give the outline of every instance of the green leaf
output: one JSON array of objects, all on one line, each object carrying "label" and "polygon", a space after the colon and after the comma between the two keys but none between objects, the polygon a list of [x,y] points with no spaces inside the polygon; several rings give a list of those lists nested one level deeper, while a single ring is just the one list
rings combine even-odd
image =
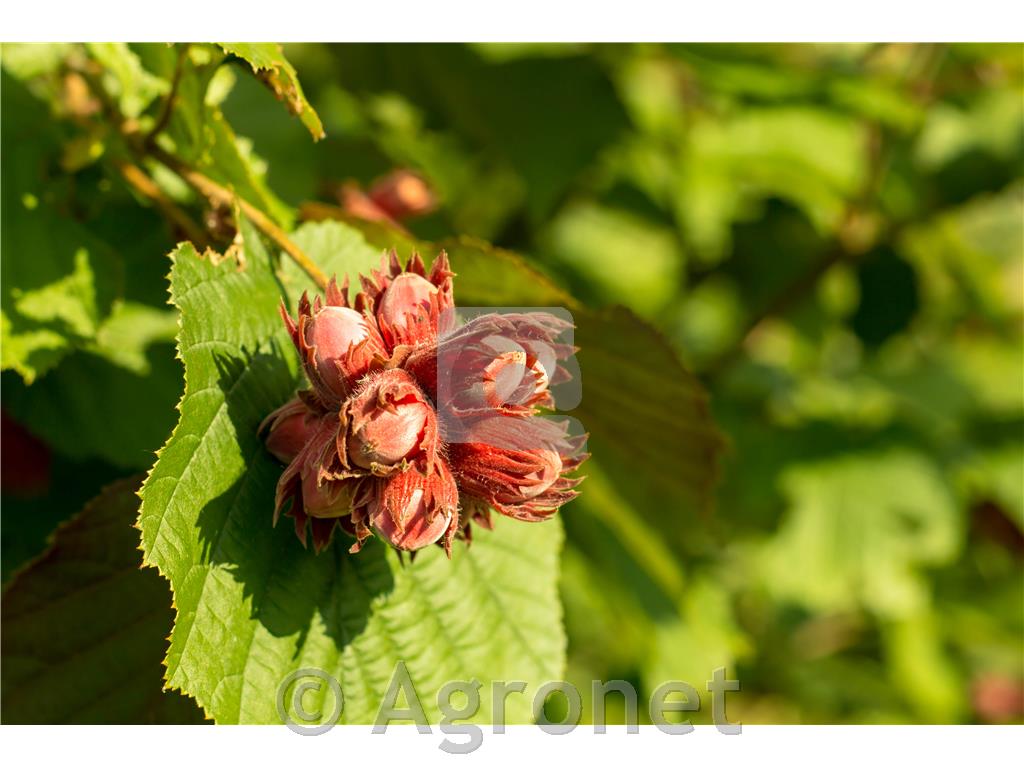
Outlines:
[{"label": "green leaf", "polygon": [[[545,250],[594,285],[605,300],[626,302],[638,312],[648,317],[655,317],[677,296],[682,279],[683,260],[677,234],[670,228],[624,210],[587,203],[569,205],[555,218],[544,238]],[[622,253],[630,253],[630,268],[623,270]]]},{"label": "green leaf", "polygon": [[70,521],[59,528],[48,551],[15,576],[2,595],[2,681],[2,718],[5,723],[61,724],[68,723],[198,723],[203,718],[193,703],[176,693],[162,690],[161,659],[173,613],[166,584],[154,573],[139,568],[141,559],[132,522],[138,506],[138,480],[128,479],[109,486]]},{"label": "green leaf", "polygon": [[618,138],[628,127],[627,117],[605,72],[594,58],[580,55],[499,60],[481,56],[477,50],[451,45],[402,44],[398,45],[346,45],[333,48],[339,70],[361,73],[355,85],[361,93],[400,94],[422,110],[426,127],[440,125],[464,136],[488,157],[501,157],[520,178],[529,192],[524,201],[530,224],[539,224],[566,194],[575,179],[596,160],[604,148]]},{"label": "green leaf", "polygon": [[59,143],[46,108],[5,72],[2,76],[3,150],[0,250],[3,256],[0,260],[0,368],[17,370],[28,383],[55,365],[67,351],[93,338],[120,294],[124,270],[120,259],[107,245],[70,216],[61,215],[51,195],[48,177]]},{"label": "green leaf", "polygon": [[[659,623],[654,633],[652,648],[645,659],[643,678],[647,691],[652,692],[666,680],[686,680],[697,689],[702,699],[702,708],[706,713],[711,708],[704,684],[718,667],[725,667],[730,676],[735,676],[736,660],[749,656],[752,650],[749,642],[734,616],[728,591],[710,577],[704,576],[690,584],[680,609],[680,617]],[[705,723],[711,719],[706,714],[701,718]]]},{"label": "green leaf", "polygon": [[922,276],[931,306],[928,310],[933,314],[950,315],[968,308],[997,323],[1005,323],[1010,329],[1019,330],[1019,318],[1024,301],[1020,290],[1021,236],[1021,214],[1024,209],[1024,183],[1016,182],[997,193],[980,195],[962,205],[944,211],[929,221],[909,229],[902,239],[902,246]]},{"label": "green leaf", "polygon": [[117,99],[121,111],[127,118],[137,118],[152,102],[158,96],[170,90],[170,82],[146,70],[139,57],[125,42],[114,43],[86,43],[89,52],[104,68],[103,78],[107,88]]},{"label": "green leaf", "polygon": [[73,50],[74,45],[70,43],[3,43],[2,48],[2,60],[3,68],[18,79],[23,81],[37,76],[54,72],[60,67],[66,56]]},{"label": "green leaf", "polygon": [[1020,156],[1022,145],[1020,126],[1024,118],[1024,109],[1020,97],[1020,81],[1016,78],[999,87],[988,87],[971,92],[972,100],[965,109],[954,105],[951,100],[940,104],[928,112],[927,119],[916,144],[916,158],[928,169],[938,168],[973,150],[987,151],[1004,161],[1012,161]]},{"label": "green leaf", "polygon": [[776,196],[798,206],[822,234],[830,233],[839,225],[846,203],[861,187],[866,166],[862,161],[865,128],[853,120],[827,110],[801,106],[787,106],[745,110],[723,120],[704,119],[694,123],[675,183],[676,215],[692,242],[710,259],[727,252],[731,223],[749,213],[751,203]]},{"label": "green leaf", "polygon": [[930,595],[919,569],[951,562],[959,550],[962,524],[951,495],[933,463],[906,449],[893,449],[888,452],[853,454],[814,463],[796,464],[783,474],[782,485],[791,507],[776,536],[764,544],[754,558],[758,576],[773,594],[815,610],[852,610],[863,606],[883,617],[902,618],[916,614],[926,606]]},{"label": "green leaf", "polygon": [[985,450],[972,457],[963,471],[964,480],[974,499],[990,500],[999,504],[1019,530],[1024,534],[1024,491],[1021,484],[1021,468],[1024,464],[1024,446],[1018,443],[1008,443],[1001,446]]},{"label": "green leaf", "polygon": [[284,102],[290,112],[298,116],[316,141],[322,139],[325,135],[321,121],[304,94],[295,69],[285,57],[282,46],[278,43],[219,43],[225,52],[238,56],[248,62],[256,76],[270,88],[278,99]]},{"label": "green leaf", "polygon": [[73,459],[100,458],[116,466],[137,471],[151,465],[154,453],[166,439],[175,422],[174,406],[180,395],[181,367],[168,343],[134,351],[130,361],[135,368],[122,367],[118,358],[122,353],[111,353],[114,358],[85,351],[76,351],[66,357],[58,367],[29,386],[14,382],[4,390],[5,407],[33,432],[43,438],[55,450]]},{"label": "green leaf", "polygon": [[[166,79],[173,78],[176,67],[181,67],[175,105],[161,140],[177,157],[192,167],[232,190],[287,228],[292,225],[293,213],[267,186],[265,178],[265,163],[251,151],[250,142],[235,133],[218,104],[234,83],[231,69],[221,67],[225,57],[220,49],[213,46],[191,45],[179,59],[178,49],[160,45],[152,45],[140,49],[148,67]],[[176,190],[168,189],[169,194],[176,195]]]},{"label": "green leaf", "polygon": [[926,609],[920,612],[883,625],[882,637],[893,681],[916,713],[915,723],[955,723],[963,718],[965,708],[964,683],[959,670],[945,647],[943,632],[938,617]]},{"label": "green leaf", "polygon": [[72,347],[94,338],[103,320],[110,312],[121,280],[121,264],[116,255],[84,229],[42,207],[16,210],[13,205],[4,207],[3,247],[3,269],[2,368],[17,370],[27,382],[49,369]]},{"label": "green leaf", "polygon": [[[354,292],[359,290],[359,274],[367,275],[371,270],[380,268],[383,250],[369,244],[359,231],[338,222],[305,222],[291,236],[292,241],[306,253],[312,256],[317,264],[328,277],[335,276],[339,283],[347,276]],[[288,294],[295,301],[304,290],[315,294],[320,291],[311,279],[293,260],[281,254],[281,280]]]},{"label": "green leaf", "polygon": [[95,343],[90,350],[125,369],[143,375],[149,373],[151,366],[145,354],[151,345],[160,342],[173,342],[178,327],[174,311],[156,308],[136,302],[123,302],[118,304],[96,334]]},{"label": "green leaf", "polygon": [[[171,582],[177,614],[166,661],[168,684],[193,696],[216,722],[279,723],[275,702],[278,686],[290,672],[316,666],[340,680],[345,695],[344,722],[372,721],[398,660],[404,660],[430,719],[439,717],[434,697],[443,681],[522,679],[534,687],[563,673],[565,647],[557,585],[561,529],[558,523],[531,525],[501,520],[493,532],[481,532],[470,548],[458,546],[451,562],[438,547],[419,553],[413,563],[402,565],[393,551],[374,540],[357,555],[349,555],[343,539],[319,556],[303,549],[288,525],[272,528],[274,486],[282,468],[268,456],[257,434],[258,423],[299,385],[297,362],[276,309],[281,294],[269,257],[248,222],[243,222],[245,266],[200,258],[188,243],[172,253],[171,294],[182,315],[178,349],[185,364],[185,393],[180,406],[181,419],[144,486],[139,521],[146,564],[157,567]],[[312,258],[324,265],[331,260],[312,248],[319,235],[326,245],[346,230],[330,233],[334,226],[307,229]],[[529,719],[529,698],[511,696],[508,716],[515,722]],[[485,696],[479,720],[490,716]]]}]

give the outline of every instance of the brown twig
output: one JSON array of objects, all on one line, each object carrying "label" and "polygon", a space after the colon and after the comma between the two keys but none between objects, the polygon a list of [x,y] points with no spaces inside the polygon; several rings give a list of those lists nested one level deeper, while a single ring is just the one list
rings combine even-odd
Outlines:
[{"label": "brown twig", "polygon": [[147,150],[150,155],[178,175],[195,190],[213,202],[229,206],[236,202],[241,210],[253,223],[259,229],[287,253],[309,276],[323,291],[327,288],[328,278],[307,255],[267,216],[252,204],[203,174],[190,167],[158,146],[153,146]]},{"label": "brown twig", "polygon": [[[106,91],[95,70],[87,63],[77,68],[102,104],[106,113],[119,130],[129,147],[141,162],[148,157],[156,160],[180,177],[195,190],[213,202],[228,206],[236,204],[255,226],[271,239],[310,276],[320,289],[326,290],[328,278],[305,253],[265,214],[249,202],[190,166],[155,143],[140,137],[137,124],[126,119],[115,102]],[[134,165],[135,172],[129,171],[135,181],[152,191],[159,189],[138,165]],[[170,209],[160,208],[170,216]],[[178,222],[179,212],[172,221]]]},{"label": "brown twig", "polygon": [[204,250],[211,244],[205,232],[185,211],[175,204],[139,166],[126,161],[116,161],[116,166],[124,179],[131,187],[155,204],[167,219],[181,230],[196,246],[200,251]]},{"label": "brown twig", "polygon": [[163,103],[161,112],[155,124],[147,134],[143,142],[145,146],[152,145],[159,134],[165,129],[171,118],[177,97],[178,91],[184,68],[184,61],[189,49],[190,43],[182,43],[178,49],[178,54],[170,89]]}]

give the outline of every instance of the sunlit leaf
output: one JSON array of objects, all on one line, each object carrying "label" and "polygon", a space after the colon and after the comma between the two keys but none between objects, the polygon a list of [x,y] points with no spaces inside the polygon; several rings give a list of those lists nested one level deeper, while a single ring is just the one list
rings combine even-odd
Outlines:
[{"label": "sunlit leaf", "polygon": [[242,58],[252,67],[253,71],[273,92],[286,106],[291,113],[297,115],[316,141],[325,136],[320,118],[305,97],[295,69],[285,57],[281,43],[220,43],[221,47],[227,52]]},{"label": "sunlit leaf", "polygon": [[170,90],[170,83],[145,69],[136,53],[125,43],[88,43],[87,47],[90,53],[103,67],[103,77],[109,89],[117,99],[121,111],[126,117],[137,118],[156,97]]},{"label": "sunlit leaf", "polygon": [[93,338],[122,290],[123,264],[110,247],[69,216],[61,215],[51,200],[47,183],[58,142],[56,130],[47,124],[46,107],[32,97],[23,86],[4,72],[2,93],[4,110],[2,209],[3,224],[0,245],[2,252],[2,362],[3,369],[15,369],[29,382],[53,366],[69,350]]},{"label": "sunlit leaf", "polygon": [[[172,255],[171,295],[183,318],[179,342],[186,380],[180,421],[145,484],[139,521],[146,563],[157,567],[171,582],[177,614],[167,659],[169,685],[193,695],[217,722],[277,723],[276,690],[288,674],[306,666],[324,669],[340,681],[345,695],[344,721],[360,723],[372,720],[398,661],[404,660],[430,719],[438,719],[435,692],[447,679],[524,679],[534,686],[560,675],[564,662],[564,634],[556,587],[561,531],[559,524],[527,525],[509,520],[475,538],[472,548],[458,546],[450,562],[439,547],[424,551],[404,567],[392,550],[375,541],[353,556],[344,540],[319,555],[303,548],[287,524],[272,528],[274,487],[281,468],[265,451],[256,431],[263,417],[289,397],[298,384],[297,362],[278,314],[279,286],[267,254],[253,229],[245,227],[245,268],[228,259],[215,264],[184,244]],[[329,262],[332,256],[315,248],[358,234],[324,225],[311,228],[306,244],[315,260]],[[529,699],[509,700],[509,718],[521,722],[530,718]],[[485,702],[479,718],[487,720],[490,702]]]},{"label": "sunlit leaf", "polygon": [[937,469],[922,457],[909,451],[894,449],[888,452],[849,455],[820,462],[794,465],[783,474],[782,487],[791,507],[776,536],[764,544],[757,558],[759,578],[771,592],[814,610],[833,611],[863,606],[885,617],[911,616],[927,604],[928,595],[921,568],[948,563],[957,555],[962,523],[950,493]]}]

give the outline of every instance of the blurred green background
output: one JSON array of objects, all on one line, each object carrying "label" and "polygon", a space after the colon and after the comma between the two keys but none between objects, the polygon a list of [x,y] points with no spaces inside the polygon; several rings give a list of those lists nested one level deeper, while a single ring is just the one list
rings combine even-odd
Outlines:
[{"label": "blurred green background", "polygon": [[[434,212],[402,223],[421,239],[469,234],[519,252],[589,306],[623,303],[655,326],[704,384],[727,444],[713,511],[682,513],[656,489],[639,487],[608,462],[595,464],[580,499],[566,508],[562,588],[569,639],[569,678],[586,691],[591,679],[627,679],[646,695],[667,678],[687,680],[700,691],[718,665],[743,684],[729,699],[729,718],[747,723],[1021,722],[1024,712],[1024,47],[1018,45],[308,45],[285,46],[328,136],[319,143],[237,61],[219,69],[211,88],[248,161],[266,174],[266,186],[291,207],[312,201],[335,204],[346,181],[366,188],[395,167],[414,170],[438,200]],[[125,324],[150,333],[142,352],[125,361],[103,344],[76,350],[28,387],[14,371],[3,372],[4,437],[3,578],[42,547],[48,532],[108,481],[148,466],[175,421],[181,374],[173,352],[174,317],[164,310],[166,254],[177,236],[102,164],[105,136],[26,121],[25,115],[47,113],[41,84],[69,47],[3,46],[4,174],[43,144],[62,158],[52,184],[74,189],[73,216],[131,261],[121,280],[136,312]],[[110,56],[110,65],[167,58],[159,46],[131,46],[135,58]],[[131,425],[110,420],[107,414],[128,407],[147,415]],[[120,72],[145,92],[146,72]],[[706,699],[697,720],[711,721]]]}]

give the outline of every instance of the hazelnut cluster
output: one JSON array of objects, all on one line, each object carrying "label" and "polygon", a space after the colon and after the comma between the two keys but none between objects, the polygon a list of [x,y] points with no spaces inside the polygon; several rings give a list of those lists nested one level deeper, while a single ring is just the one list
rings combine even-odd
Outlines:
[{"label": "hazelnut cluster", "polygon": [[455,537],[470,538],[472,523],[490,527],[490,510],[527,522],[547,519],[577,494],[578,477],[568,477],[585,459],[583,435],[570,437],[566,424],[544,415],[555,405],[549,387],[569,377],[561,363],[576,351],[557,339],[571,324],[548,313],[484,314],[460,326],[454,317],[453,274],[443,251],[428,271],[417,253],[404,268],[393,251],[369,277],[360,277],[361,289],[350,304],[347,281],[340,287],[332,278],[322,299],[302,295],[294,320],[282,304],[281,311],[310,385],[266,418],[260,428],[269,452],[286,465],[277,486],[274,523],[283,513],[294,518],[296,533],[305,545],[308,531],[318,552],[329,544],[337,526],[355,538],[354,552],[374,533],[399,550],[413,551],[440,542],[449,554]]}]

